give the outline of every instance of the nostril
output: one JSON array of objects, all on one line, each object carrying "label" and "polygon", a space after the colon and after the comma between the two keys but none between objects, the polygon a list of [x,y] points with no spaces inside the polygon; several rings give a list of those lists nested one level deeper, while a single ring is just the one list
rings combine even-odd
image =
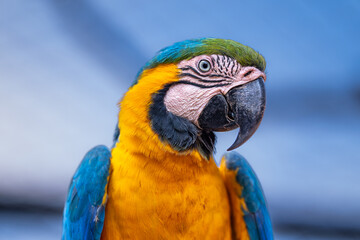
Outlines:
[{"label": "nostril", "polygon": [[244,77],[246,77],[250,75],[253,71],[254,70],[251,70],[247,72],[244,74]]}]

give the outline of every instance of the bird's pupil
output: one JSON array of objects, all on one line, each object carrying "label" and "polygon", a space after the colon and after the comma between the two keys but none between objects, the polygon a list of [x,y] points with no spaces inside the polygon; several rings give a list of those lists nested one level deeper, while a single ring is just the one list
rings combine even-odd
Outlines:
[{"label": "bird's pupil", "polygon": [[210,70],[210,65],[208,61],[204,60],[202,60],[199,64],[199,68],[201,71],[206,72]]}]

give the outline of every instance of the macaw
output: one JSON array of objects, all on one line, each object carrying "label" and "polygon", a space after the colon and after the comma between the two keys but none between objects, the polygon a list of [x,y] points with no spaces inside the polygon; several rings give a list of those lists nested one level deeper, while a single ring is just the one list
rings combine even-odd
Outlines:
[{"label": "macaw", "polygon": [[265,109],[265,69],[266,63],[262,55],[251,48],[234,41],[214,38],[202,38],[179,42],[158,52],[140,71],[135,82],[125,94],[120,103],[118,122],[114,137],[114,145],[111,150],[105,146],[96,146],[87,153],[72,178],[63,214],[63,240],[83,239],[100,240],[121,239],[252,239],[273,239],[272,227],[261,185],[250,165],[242,156],[235,152],[229,152],[222,157],[220,167],[217,166],[213,156],[215,141],[214,131],[226,131],[239,128],[239,132],[235,141],[228,150],[233,150],[249,139],[259,126]]}]

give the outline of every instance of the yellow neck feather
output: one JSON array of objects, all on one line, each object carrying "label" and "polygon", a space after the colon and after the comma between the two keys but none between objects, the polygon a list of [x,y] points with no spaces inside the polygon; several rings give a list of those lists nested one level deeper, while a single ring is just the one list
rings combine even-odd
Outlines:
[{"label": "yellow neck feather", "polygon": [[120,103],[119,123],[120,133],[119,140],[115,148],[125,149],[130,152],[142,155],[148,159],[159,160],[172,159],[172,163],[177,157],[180,161],[186,158],[190,158],[196,162],[201,162],[206,160],[199,154],[198,150],[190,150],[184,153],[180,153],[171,148],[170,145],[160,141],[158,135],[151,129],[150,122],[148,115],[149,107],[152,100],[152,94],[157,92],[163,88],[167,83],[178,81],[179,70],[175,64],[165,64],[157,67],[153,69],[145,70],[142,74],[137,84],[130,88]]}]

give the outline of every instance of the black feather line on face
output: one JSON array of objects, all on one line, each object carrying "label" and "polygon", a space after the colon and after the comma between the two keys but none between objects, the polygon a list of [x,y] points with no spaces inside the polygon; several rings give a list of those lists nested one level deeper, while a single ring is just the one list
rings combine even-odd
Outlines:
[{"label": "black feather line on face", "polygon": [[215,65],[215,61],[213,57],[211,57],[212,65],[213,68]]},{"label": "black feather line on face", "polygon": [[[199,81],[199,82],[210,83],[214,83],[225,82],[228,80],[226,79],[221,79],[217,80],[211,79],[203,79],[196,76],[190,73],[182,73],[177,76],[182,77],[190,77],[195,79]],[[218,75],[221,77],[222,77],[222,75]]]},{"label": "black feather line on face", "polygon": [[230,85],[231,83],[218,84],[212,85],[204,85],[188,81],[184,80],[181,80],[175,83],[179,84],[182,83],[191,85],[196,86],[200,88],[207,88],[220,87]]},{"label": "black feather line on face", "polygon": [[[198,79],[200,79],[202,77],[218,77],[227,78],[231,79],[231,77],[224,75],[217,74],[213,74],[205,75],[198,72],[197,70],[190,66],[188,66],[184,68],[180,68],[180,69],[185,71],[190,70],[194,73],[198,75],[197,78]],[[190,74],[192,73],[188,73],[183,72],[183,73],[180,74]]]},{"label": "black feather line on face", "polygon": [[165,85],[163,89],[152,95],[152,102],[150,106],[148,115],[149,117],[152,130],[158,135],[161,141],[167,143],[175,150],[181,152],[196,148],[202,156],[209,160],[214,151],[215,139],[214,133],[210,132],[205,132],[196,127],[195,125],[185,118],[177,116],[167,110],[164,101],[166,93],[172,85],[182,83],[180,82],[176,82]]},{"label": "black feather line on face", "polygon": [[221,63],[219,61],[219,56],[218,55],[216,61],[217,63],[218,69],[222,74],[223,72],[222,71],[223,69]]},{"label": "black feather line on face", "polygon": [[233,70],[236,64],[234,61],[232,67],[230,71],[232,76],[234,76],[234,71]]}]

